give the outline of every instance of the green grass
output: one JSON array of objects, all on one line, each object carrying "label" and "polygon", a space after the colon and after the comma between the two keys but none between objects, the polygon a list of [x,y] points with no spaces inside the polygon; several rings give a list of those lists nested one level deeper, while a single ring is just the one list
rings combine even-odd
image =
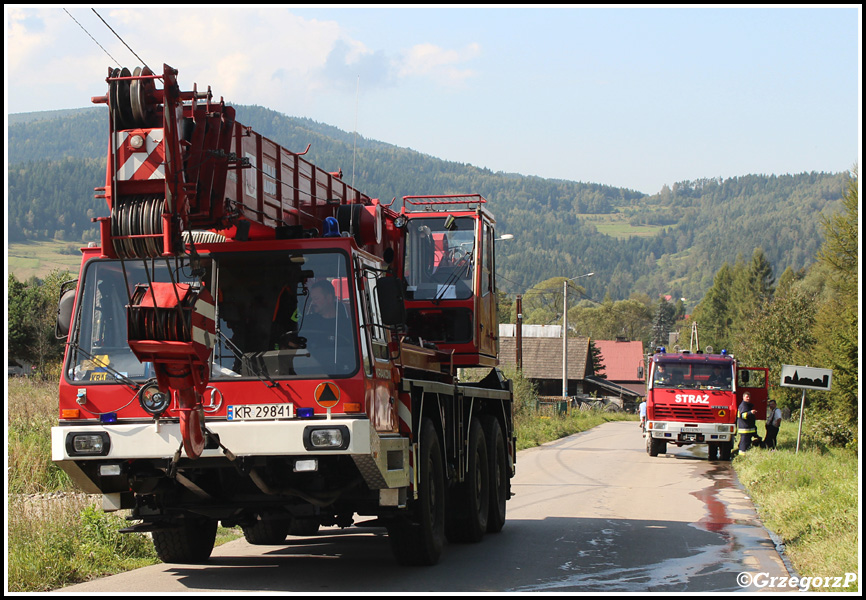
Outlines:
[{"label": "green grass", "polygon": [[12,243],[7,246],[7,258],[8,270],[20,281],[26,281],[33,276],[43,278],[55,269],[65,269],[77,275],[80,266],[81,256],[79,249],[87,244],[83,242],[74,242],[51,240]]},{"label": "green grass", "polygon": [[78,495],[57,500],[30,501],[21,496],[10,496],[8,501],[7,558],[8,590],[14,592],[35,592],[46,591],[104,576],[137,568],[158,562],[151,541],[142,534],[121,534],[117,531],[127,524],[117,515],[104,513],[95,504],[100,501],[91,497]]},{"label": "green grass", "polygon": [[[7,458],[8,491],[7,564],[8,590],[14,592],[42,592],[108,575],[159,563],[150,539],[145,534],[120,534],[118,530],[130,524],[124,518],[128,511],[104,514],[100,507],[101,497],[70,493],[60,498],[35,498],[26,496],[54,492],[78,492],[67,475],[51,461],[50,428],[57,424],[57,382],[42,382],[29,378],[12,377],[7,380]],[[242,537],[240,528],[221,528],[217,535],[217,545]]]},{"label": "green grass", "polygon": [[587,215],[580,215],[581,219],[595,226],[599,233],[620,239],[626,239],[632,237],[652,237],[665,228],[662,226],[634,226],[630,224],[624,214],[620,213],[611,213],[613,214]]},{"label": "green grass", "polygon": [[527,412],[515,414],[515,429],[517,437],[517,451],[533,447],[577,433],[585,431],[606,422],[627,420],[638,421],[637,415],[621,412],[607,412],[599,410],[569,410],[566,415],[558,415],[553,407],[545,407],[538,412]]},{"label": "green grass", "polygon": [[[762,522],[783,540],[786,554],[800,577],[844,577],[846,573],[859,573],[859,521],[858,504],[859,486],[857,453],[851,449],[825,448],[801,442],[800,451],[795,453],[798,423],[783,423],[778,438],[778,449],[772,452],[757,448],[736,457],[733,464],[739,479],[755,503]],[[843,591],[838,588],[817,586],[809,591]],[[859,581],[844,592],[858,591]]]}]

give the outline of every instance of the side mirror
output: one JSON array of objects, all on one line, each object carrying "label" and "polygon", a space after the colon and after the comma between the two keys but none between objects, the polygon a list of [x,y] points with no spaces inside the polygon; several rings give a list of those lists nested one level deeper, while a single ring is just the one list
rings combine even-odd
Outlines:
[{"label": "side mirror", "polygon": [[75,299],[75,287],[78,280],[71,280],[65,282],[61,285],[55,329],[55,336],[58,340],[67,338],[70,328]]},{"label": "side mirror", "polygon": [[406,320],[406,313],[403,295],[403,290],[402,281],[394,277],[383,277],[377,280],[376,290],[376,294],[382,319],[385,326],[394,327],[405,324]]}]

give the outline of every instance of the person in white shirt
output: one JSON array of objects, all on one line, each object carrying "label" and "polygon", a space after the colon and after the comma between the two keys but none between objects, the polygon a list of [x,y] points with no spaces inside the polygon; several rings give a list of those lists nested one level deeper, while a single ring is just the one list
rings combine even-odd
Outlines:
[{"label": "person in white shirt", "polygon": [[647,416],[647,405],[646,401],[642,401],[639,405],[640,425],[645,438],[645,428]]},{"label": "person in white shirt", "polygon": [[776,437],[779,430],[782,417],[781,410],[777,408],[776,402],[773,399],[768,402],[766,425],[766,431],[764,443],[766,448],[774,451],[776,447]]}]

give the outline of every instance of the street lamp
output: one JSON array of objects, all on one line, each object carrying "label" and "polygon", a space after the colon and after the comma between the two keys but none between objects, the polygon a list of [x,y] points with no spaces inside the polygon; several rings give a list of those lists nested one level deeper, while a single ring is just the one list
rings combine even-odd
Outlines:
[{"label": "street lamp", "polygon": [[567,296],[568,282],[581,278],[593,276],[595,272],[591,272],[586,274],[567,279],[563,283],[563,359],[562,392],[563,399],[568,396],[568,378],[567,355]]}]

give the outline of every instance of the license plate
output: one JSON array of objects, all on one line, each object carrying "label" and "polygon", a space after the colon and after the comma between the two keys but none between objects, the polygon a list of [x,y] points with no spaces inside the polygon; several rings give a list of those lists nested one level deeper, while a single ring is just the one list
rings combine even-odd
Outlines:
[{"label": "license plate", "polygon": [[289,403],[277,403],[272,404],[235,405],[227,407],[227,420],[268,420],[293,418],[293,404]]},{"label": "license plate", "polygon": [[701,429],[697,428],[684,427],[680,430],[683,432],[694,433],[699,433]]}]

